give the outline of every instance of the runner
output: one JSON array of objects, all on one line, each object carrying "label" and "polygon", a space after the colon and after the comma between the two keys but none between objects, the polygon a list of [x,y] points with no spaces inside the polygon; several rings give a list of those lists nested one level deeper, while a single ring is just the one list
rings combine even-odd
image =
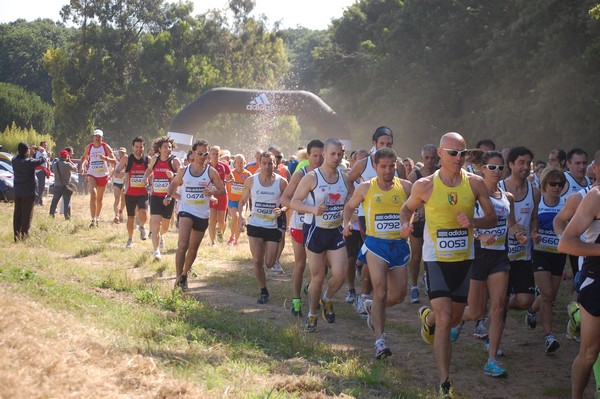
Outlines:
[{"label": "runner", "polygon": [[[415,211],[413,218],[413,231],[409,238],[411,250],[411,258],[409,264],[410,281],[411,287],[410,298],[410,302],[414,304],[420,303],[420,293],[418,287],[418,277],[420,270],[420,265],[422,260],[423,232],[425,224],[425,219],[424,208],[422,207]],[[419,179],[432,175],[437,169],[439,159],[437,153],[437,148],[432,144],[426,144],[421,151],[421,159],[423,167],[413,170],[408,176],[408,180],[413,184]],[[426,276],[426,270],[424,270],[423,277],[425,282]]]},{"label": "runner", "polygon": [[552,305],[556,298],[562,277],[567,255],[557,252],[558,239],[553,228],[553,221],[556,215],[565,204],[565,198],[560,196],[566,182],[565,174],[559,168],[551,167],[545,169],[542,175],[541,182],[542,196],[538,208],[538,233],[534,241],[533,256],[533,263],[536,286],[539,287],[540,293],[535,300],[530,310],[532,314],[541,313],[541,322],[545,336],[545,349],[547,354],[555,351],[561,346],[552,333]]},{"label": "runner", "polygon": [[125,203],[128,217],[127,222],[128,240],[126,244],[126,248],[133,248],[133,234],[135,226],[136,209],[139,220],[140,240],[147,240],[147,233],[144,227],[147,219],[148,195],[146,184],[145,174],[149,163],[149,159],[144,150],[145,142],[141,136],[136,136],[132,142],[132,147],[133,153],[127,156],[122,157],[119,163],[115,169],[115,174],[119,175],[124,169],[127,175],[126,180]]},{"label": "runner", "polygon": [[251,174],[255,174],[260,167],[260,158],[263,152],[261,149],[256,149],[255,152],[255,161],[247,164],[244,168],[249,171]]},{"label": "runner", "polygon": [[[339,140],[329,138],[324,145],[324,160],[323,165],[316,169],[307,173],[300,182],[291,202],[292,208],[306,215],[303,227],[304,241],[311,274],[311,283],[309,287],[309,311],[305,327],[307,332],[317,332],[317,309],[320,305],[322,317],[329,323],[335,323],[335,314],[332,301],[334,296],[344,284],[347,266],[347,253],[341,227],[343,206],[352,193],[354,189],[346,174],[336,169],[342,160],[342,144]],[[331,268],[331,274],[326,291],[321,298],[322,287],[328,270],[327,263]]]},{"label": "runner", "polygon": [[[125,171],[121,171],[118,175],[115,173],[116,165],[112,169],[113,190],[114,200],[113,208],[115,216],[112,223],[118,224],[124,221],[123,215],[123,211],[125,207],[124,187],[124,183]],[[127,155],[127,150],[123,147],[119,147],[117,159],[119,160]]]},{"label": "runner", "polygon": [[[294,268],[292,274],[292,303],[291,312],[294,317],[303,317],[302,310],[302,300],[300,295],[302,286],[304,272],[306,265],[306,252],[304,245],[303,227],[305,215],[294,210],[290,219],[290,234],[292,241],[292,245],[294,256]],[[321,166],[323,162],[323,157],[324,143],[319,140],[311,140],[307,146],[309,165],[298,170],[292,177],[287,187],[281,197],[281,203],[289,209],[291,204],[291,200],[302,178],[309,172]]]},{"label": "runner", "polygon": [[[572,398],[577,399],[583,398],[583,393],[588,382],[593,365],[600,352],[600,341],[597,336],[600,329],[600,282],[597,277],[600,270],[600,190],[595,186],[583,199],[573,218],[567,227],[559,241],[558,251],[578,256],[585,256],[581,270],[583,281],[579,294],[581,325],[581,335],[580,350],[572,365]],[[585,240],[580,239],[583,233]]]},{"label": "runner", "polygon": [[238,244],[240,233],[240,217],[243,217],[244,213],[244,207],[239,205],[243,188],[246,179],[252,175],[252,174],[243,167],[246,163],[245,157],[241,154],[237,154],[234,158],[233,165],[234,167],[232,180],[227,183],[228,198],[228,211],[231,218],[230,224],[231,234],[227,244],[237,246]]},{"label": "runner", "polygon": [[111,147],[103,141],[103,131],[97,128],[93,133],[93,142],[87,146],[81,159],[81,173],[83,174],[87,166],[87,180],[90,197],[90,210],[92,221],[89,228],[97,228],[100,214],[102,209],[104,192],[108,181],[109,171],[108,163],[116,163]]},{"label": "runner", "polygon": [[547,166],[553,166],[564,170],[566,167],[567,159],[567,155],[565,151],[561,149],[554,149],[549,153]]},{"label": "runner", "polygon": [[[210,204],[209,233],[211,241],[211,246],[215,246],[215,236],[219,243],[223,243],[223,237],[226,227],[226,213],[228,201],[227,191],[224,195],[219,196],[215,199],[211,199]],[[219,161],[220,147],[218,146],[214,146],[210,148],[209,155],[209,164],[218,172],[219,176],[224,184],[233,178],[228,164]]]},{"label": "runner", "polygon": [[179,187],[181,187],[181,200],[179,204],[178,223],[179,236],[176,257],[176,277],[175,288],[179,288],[183,291],[188,290],[188,273],[196,258],[198,249],[209,223],[209,215],[210,197],[222,195],[226,192],[223,183],[216,170],[209,165],[207,161],[209,155],[207,142],[202,139],[193,144],[192,149],[194,155],[189,166],[179,169],[177,174],[169,186],[167,193],[164,198],[163,203],[165,207],[169,205]]},{"label": "runner", "polygon": [[172,152],[176,147],[174,139],[168,136],[164,136],[157,139],[153,142],[154,151],[157,155],[152,158],[149,166],[144,175],[144,183],[152,176],[152,190],[150,200],[150,209],[151,213],[150,222],[150,226],[153,248],[153,256],[155,260],[161,260],[161,249],[164,249],[164,236],[168,231],[173,212],[175,205],[175,201],[169,201],[168,205],[164,205],[164,200],[170,184],[181,167],[180,161]]},{"label": "runner", "polygon": [[263,265],[271,270],[276,260],[278,247],[282,235],[278,227],[277,218],[288,209],[280,204],[281,195],[287,186],[287,180],[274,172],[275,157],[271,152],[267,151],[260,156],[260,171],[245,181],[240,203],[241,206],[245,205],[251,195],[254,206],[246,226],[250,249],[252,254],[254,271],[260,290],[260,295],[256,303],[267,304],[269,300],[269,294],[266,284],[266,278]]},{"label": "runner", "polygon": [[363,204],[366,222],[366,239],[359,256],[369,265],[371,279],[373,286],[373,299],[365,300],[365,307],[368,315],[367,324],[375,335],[375,358],[380,359],[392,355],[391,351],[386,343],[384,328],[386,316],[386,308],[402,302],[406,294],[406,266],[410,257],[410,249],[406,238],[401,237],[401,231],[399,209],[410,194],[412,183],[395,177],[397,157],[393,149],[383,148],[374,153],[374,159],[377,176],[369,181],[360,184],[344,208],[343,215],[344,236],[350,237],[353,229],[351,220],[359,204]]},{"label": "runner", "polygon": [[[432,175],[419,180],[413,185],[411,195],[401,208],[402,235],[407,236],[414,231],[411,220],[414,212],[424,205],[427,216],[424,232],[423,258],[427,265],[428,275],[427,282],[431,308],[424,306],[419,309],[419,315],[422,323],[421,334],[426,343],[433,344],[440,381],[440,394],[444,397],[452,397],[453,391],[449,377],[451,352],[450,335],[450,327],[458,324],[461,319],[467,299],[469,273],[474,254],[473,241],[473,229],[491,228],[497,225],[496,213],[488,195],[488,191],[482,178],[463,170],[464,159],[468,152],[464,138],[459,133],[452,132],[442,135],[438,152],[441,161],[441,168]],[[480,218],[474,218],[475,201],[479,201],[484,215]]]},{"label": "runner", "polygon": [[[285,212],[278,216],[278,227],[282,233],[282,238],[279,243],[277,255],[275,263],[271,270],[277,274],[284,274],[284,271],[280,262],[280,258],[285,246],[285,242],[287,227],[287,216]],[[283,155],[280,148],[274,145],[270,145],[267,151],[271,152],[275,157],[275,161],[274,172],[278,174],[289,182],[291,179],[290,173],[286,166],[283,163]],[[291,217],[291,209],[288,208],[290,215]]]}]

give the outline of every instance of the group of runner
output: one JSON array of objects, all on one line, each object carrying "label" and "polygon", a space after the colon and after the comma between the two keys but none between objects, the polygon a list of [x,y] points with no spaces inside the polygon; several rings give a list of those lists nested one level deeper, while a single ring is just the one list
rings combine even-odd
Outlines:
[{"label": "group of runner", "polygon": [[[175,143],[167,136],[153,141],[155,156],[145,156],[143,139],[137,136],[132,142],[132,154],[115,157],[97,129],[85,153],[90,193],[91,227],[97,227],[110,162],[114,164],[114,178],[125,171],[128,247],[132,242],[135,215],[144,226],[148,195],[146,186],[150,178],[151,229],[155,257],[160,259],[161,235],[167,232],[176,197],[179,235],[176,259],[176,286],[187,290],[187,277],[207,228],[213,245],[224,240],[226,209],[231,217],[230,245],[238,245],[239,233],[246,229],[261,305],[269,302],[265,268],[282,272],[279,261],[288,226],[294,254],[291,312],[294,317],[303,317],[302,291],[304,268],[309,265],[307,332],[317,332],[318,314],[328,323],[335,323],[334,296],[348,283],[347,301],[352,303],[374,334],[376,358],[391,356],[385,333],[386,308],[403,301],[410,283],[410,303],[421,303],[418,281],[420,263],[424,261],[423,283],[431,305],[418,308],[422,339],[432,344],[440,380],[440,397],[453,397],[449,373],[452,344],[458,339],[465,321],[477,321],[475,335],[487,339],[488,358],[482,372],[495,378],[508,374],[497,359],[503,354],[500,344],[508,309],[527,310],[525,323],[530,330],[537,327],[538,312],[545,335],[544,351],[551,354],[561,346],[552,331],[552,305],[556,298],[568,252],[574,278],[574,301],[569,304],[568,338],[581,340],[580,352],[573,365],[573,397],[580,398],[589,378],[600,349],[597,271],[600,267],[600,240],[597,220],[600,216],[600,192],[587,175],[600,179],[600,151],[596,153],[590,171],[586,152],[581,148],[551,151],[546,169],[537,164],[532,175],[533,151],[521,146],[497,152],[491,139],[478,142],[476,150],[470,150],[461,134],[453,132],[442,135],[439,146],[428,144],[421,151],[422,166],[413,168],[408,175],[401,158],[392,150],[393,132],[383,125],[372,135],[372,151],[360,150],[353,153],[348,165],[344,165],[344,147],[338,139],[314,140],[307,145],[306,156],[291,175],[282,162],[281,150],[275,146],[255,153],[256,162],[246,165],[242,154],[233,158],[233,171],[227,162],[219,161],[220,149],[202,140],[195,142],[184,165],[171,155]],[[361,279],[361,293],[354,289],[355,270]],[[246,209],[251,205],[250,215],[246,221]]]}]

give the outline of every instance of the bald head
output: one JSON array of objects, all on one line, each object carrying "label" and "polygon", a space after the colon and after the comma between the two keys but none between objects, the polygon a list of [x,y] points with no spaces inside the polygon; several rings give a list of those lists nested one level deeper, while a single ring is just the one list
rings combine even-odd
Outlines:
[{"label": "bald head", "polygon": [[458,149],[462,149],[466,148],[466,143],[463,137],[459,133],[453,132],[448,132],[441,137],[440,143],[440,147],[445,148]]}]

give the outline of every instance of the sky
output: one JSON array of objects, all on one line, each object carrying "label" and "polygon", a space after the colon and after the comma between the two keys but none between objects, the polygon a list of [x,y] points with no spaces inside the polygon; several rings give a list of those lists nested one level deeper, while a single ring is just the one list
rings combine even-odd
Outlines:
[{"label": "sky", "polygon": [[[332,18],[340,18],[346,8],[353,4],[357,0],[255,0],[256,5],[253,14],[257,16],[263,14],[268,18],[269,23],[280,21],[282,28],[293,28],[300,26],[311,29],[326,29]],[[11,22],[20,18],[30,21],[40,18],[49,18],[53,20],[60,20],[59,12],[63,5],[68,4],[69,0],[0,0],[0,23]],[[226,9],[227,0],[193,0],[194,6],[194,14],[201,14],[210,9]]]}]

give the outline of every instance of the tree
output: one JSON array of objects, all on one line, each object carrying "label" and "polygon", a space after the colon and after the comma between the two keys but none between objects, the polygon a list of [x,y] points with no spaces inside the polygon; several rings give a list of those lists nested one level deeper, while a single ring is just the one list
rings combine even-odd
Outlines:
[{"label": "tree", "polygon": [[13,84],[0,82],[0,131],[4,131],[6,128],[14,125],[18,128],[33,129],[39,132],[47,133],[51,133],[53,128],[53,115],[51,106],[43,101],[39,96]]}]

